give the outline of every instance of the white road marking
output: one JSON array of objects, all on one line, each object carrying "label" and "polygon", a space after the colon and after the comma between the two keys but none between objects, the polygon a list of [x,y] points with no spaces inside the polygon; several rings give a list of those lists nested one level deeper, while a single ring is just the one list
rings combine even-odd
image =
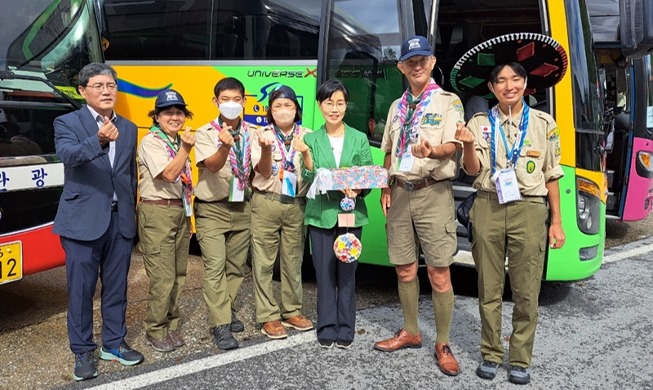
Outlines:
[{"label": "white road marking", "polygon": [[248,347],[220,353],[216,355],[151,372],[117,381],[90,388],[93,389],[102,390],[125,389],[136,389],[167,381],[173,379],[202,371],[219,367],[231,363],[245,360],[310,342],[316,342],[315,332],[309,331],[288,337],[288,339],[265,342]]}]

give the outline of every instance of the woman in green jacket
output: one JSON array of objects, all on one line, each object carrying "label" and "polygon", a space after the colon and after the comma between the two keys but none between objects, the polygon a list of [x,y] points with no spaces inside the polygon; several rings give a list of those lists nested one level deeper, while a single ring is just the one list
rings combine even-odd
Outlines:
[{"label": "woman in green jacket", "polygon": [[[305,211],[305,223],[310,237],[318,290],[317,311],[317,336],[319,344],[325,348],[336,347],[347,349],[353,341],[355,333],[355,273],[358,262],[344,263],[336,258],[333,247],[334,242],[339,235],[350,232],[360,239],[363,225],[368,223],[366,206],[363,197],[368,192],[357,189],[348,189],[344,191],[329,191],[325,194],[317,194],[315,199],[308,199]],[[349,96],[346,88],[339,80],[329,80],[320,86],[316,97],[322,114],[326,122],[320,129],[306,135],[302,146],[309,150],[304,153],[302,175],[306,182],[312,183],[317,169],[322,168],[330,169],[369,165],[373,164],[369,143],[365,134],[350,127],[343,122]],[[353,226],[347,227],[338,226],[338,215],[340,211],[340,202],[346,196],[355,201]]]}]

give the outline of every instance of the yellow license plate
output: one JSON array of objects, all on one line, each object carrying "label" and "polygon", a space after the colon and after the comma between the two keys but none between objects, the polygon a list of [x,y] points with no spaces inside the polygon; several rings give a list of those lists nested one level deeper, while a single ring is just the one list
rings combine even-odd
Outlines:
[{"label": "yellow license plate", "polygon": [[23,275],[22,260],[22,244],[20,241],[0,244],[0,284],[12,282],[21,279]]}]

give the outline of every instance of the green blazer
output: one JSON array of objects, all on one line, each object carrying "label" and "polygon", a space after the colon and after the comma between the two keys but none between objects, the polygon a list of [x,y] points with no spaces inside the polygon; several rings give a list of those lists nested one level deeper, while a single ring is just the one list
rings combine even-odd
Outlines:
[{"label": "green blazer", "polygon": [[[344,195],[341,191],[328,191],[327,194],[317,194],[315,199],[307,199],[305,211],[305,224],[327,229],[335,227],[337,223],[337,217],[340,211],[340,202]],[[310,149],[314,165],[314,171],[308,171],[302,165],[302,176],[305,182],[312,184],[315,175],[315,171],[319,168],[337,168],[334,155],[324,125],[318,130],[305,135],[304,141]],[[342,153],[340,168],[369,165],[373,164],[370,146],[367,136],[363,133],[345,124],[344,144]],[[355,216],[355,226],[360,227],[368,223],[367,210],[363,197],[368,194],[370,190],[365,190],[358,195],[354,212]]]}]

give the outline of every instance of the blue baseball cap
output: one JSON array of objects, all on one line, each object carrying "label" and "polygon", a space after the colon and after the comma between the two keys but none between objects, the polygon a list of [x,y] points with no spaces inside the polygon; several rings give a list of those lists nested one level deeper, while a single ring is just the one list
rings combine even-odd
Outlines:
[{"label": "blue baseball cap", "polygon": [[404,61],[414,56],[420,55],[421,56],[429,56],[433,55],[432,50],[426,38],[422,36],[414,36],[403,43],[401,47],[401,54],[400,61]]},{"label": "blue baseball cap", "polygon": [[170,89],[160,92],[156,99],[155,106],[157,108],[165,108],[173,106],[179,106],[186,107],[186,104],[182,96],[175,90]]}]

